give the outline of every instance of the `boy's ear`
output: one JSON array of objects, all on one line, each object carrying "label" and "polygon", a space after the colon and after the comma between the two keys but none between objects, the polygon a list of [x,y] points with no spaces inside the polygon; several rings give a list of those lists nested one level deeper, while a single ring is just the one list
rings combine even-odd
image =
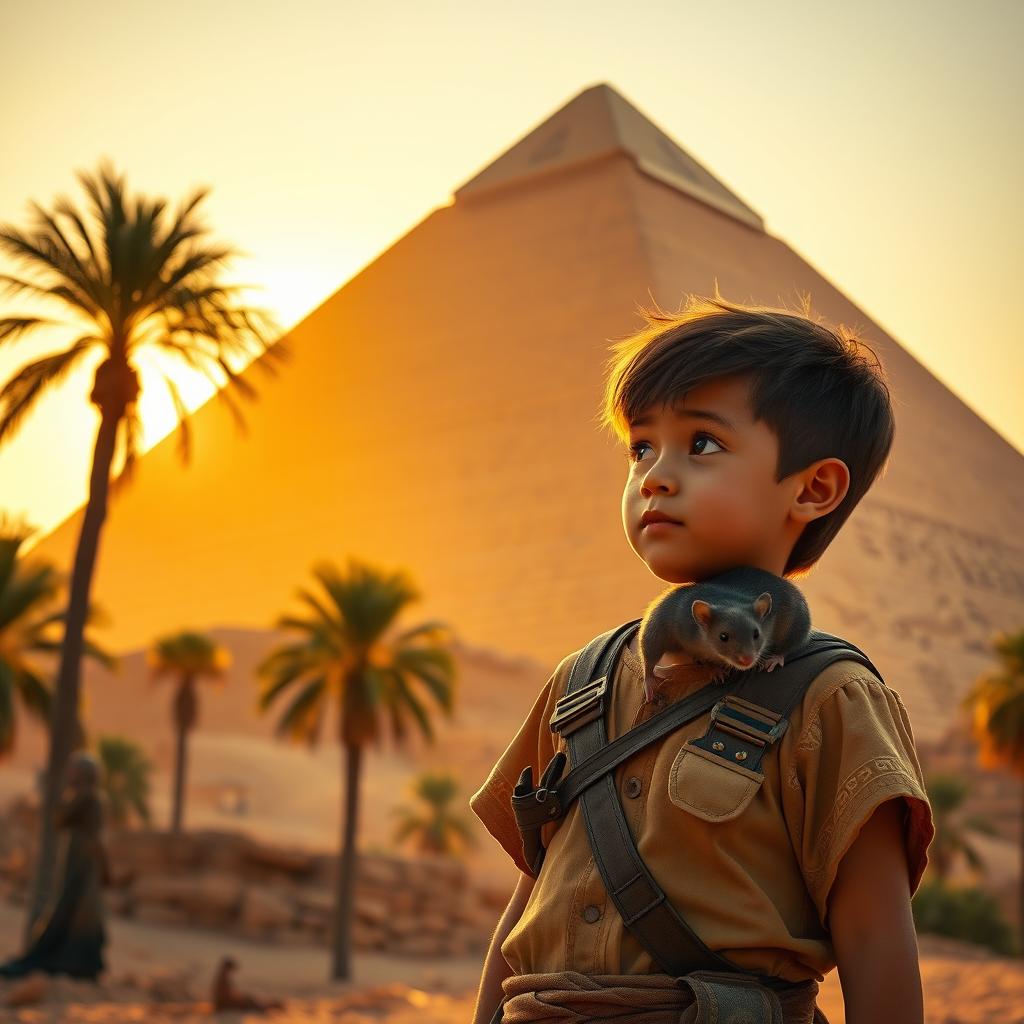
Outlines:
[{"label": "boy's ear", "polygon": [[692,614],[695,621],[705,629],[709,628],[711,619],[711,607],[709,603],[700,599],[695,599],[692,603]]},{"label": "boy's ear", "polygon": [[843,461],[837,458],[826,458],[813,463],[799,474],[802,484],[800,490],[794,497],[791,509],[793,518],[806,523],[830,513],[842,502],[849,488],[850,480],[849,469]]}]

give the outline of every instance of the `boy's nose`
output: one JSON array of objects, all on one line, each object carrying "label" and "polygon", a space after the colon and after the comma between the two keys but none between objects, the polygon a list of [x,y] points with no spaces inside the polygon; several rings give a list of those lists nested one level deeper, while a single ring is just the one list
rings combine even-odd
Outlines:
[{"label": "boy's nose", "polygon": [[641,496],[648,497],[655,492],[672,493],[678,490],[678,483],[674,476],[663,467],[654,466],[646,474],[641,485]]}]

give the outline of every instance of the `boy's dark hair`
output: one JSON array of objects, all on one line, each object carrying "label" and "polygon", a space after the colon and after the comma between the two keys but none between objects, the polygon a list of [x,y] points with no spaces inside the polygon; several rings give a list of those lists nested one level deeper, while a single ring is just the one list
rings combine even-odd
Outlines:
[{"label": "boy's dark hair", "polygon": [[803,298],[801,314],[765,306],[746,306],[723,300],[716,284],[714,297],[689,296],[686,306],[676,313],[640,308],[648,326],[612,345],[613,356],[606,362],[606,381],[600,423],[628,442],[629,424],[649,407],[681,399],[690,389],[713,378],[734,374],[749,374],[751,413],[770,427],[780,442],[776,481],[828,456],[841,459],[849,468],[850,484],[843,501],[831,512],[807,523],[790,553],[783,574],[788,577],[803,575],[815,564],[884,467],[894,440],[894,416],[889,392],[880,363],[873,350],[841,324],[835,330],[810,319],[809,300]]}]

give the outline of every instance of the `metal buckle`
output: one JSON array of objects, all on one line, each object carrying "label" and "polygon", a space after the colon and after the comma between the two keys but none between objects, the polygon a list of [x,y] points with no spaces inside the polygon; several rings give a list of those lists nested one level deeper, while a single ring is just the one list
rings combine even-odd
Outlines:
[{"label": "metal buckle", "polygon": [[711,726],[738,737],[746,742],[762,747],[774,742],[785,732],[789,721],[778,714],[734,694],[726,696],[711,709]]},{"label": "metal buckle", "polygon": [[551,730],[564,737],[603,714],[604,708],[604,697],[607,691],[607,676],[602,676],[574,692],[563,696],[556,701],[555,708],[549,722]]}]

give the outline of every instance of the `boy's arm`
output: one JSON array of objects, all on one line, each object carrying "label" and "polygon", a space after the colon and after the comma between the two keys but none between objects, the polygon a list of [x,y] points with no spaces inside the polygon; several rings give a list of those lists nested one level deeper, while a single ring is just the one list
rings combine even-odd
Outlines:
[{"label": "boy's arm", "polygon": [[845,1006],[846,1024],[874,1024],[879,1021],[899,1021],[908,1024],[923,1024],[923,1004],[916,933],[912,915],[907,863],[903,838],[903,798],[895,798],[878,806],[841,860],[828,899],[828,924],[834,945]]},{"label": "boy's arm", "polygon": [[534,878],[520,871],[515,890],[495,929],[485,959],[472,1024],[489,1024],[504,994],[501,982],[513,972],[499,950],[501,945],[521,916],[534,885]]}]

